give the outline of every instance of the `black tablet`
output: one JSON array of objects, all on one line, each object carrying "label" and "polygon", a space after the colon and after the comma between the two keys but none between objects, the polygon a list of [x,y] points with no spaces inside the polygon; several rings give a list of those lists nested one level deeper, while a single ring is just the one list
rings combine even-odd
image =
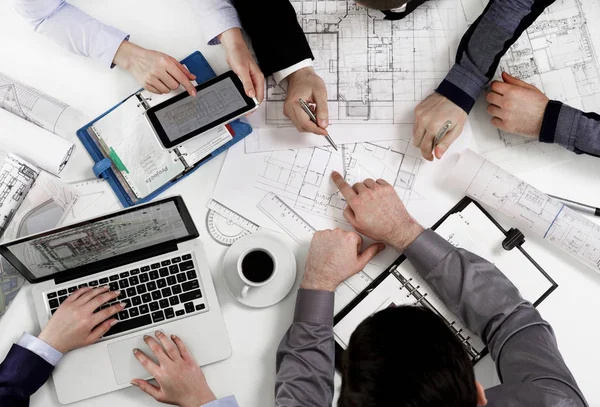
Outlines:
[{"label": "black tablet", "polygon": [[220,125],[225,124],[258,108],[258,100],[247,96],[240,79],[232,70],[225,73],[196,86],[197,94],[194,98],[186,92],[180,94],[147,110],[146,114],[149,121],[164,148],[172,148],[196,136]]}]

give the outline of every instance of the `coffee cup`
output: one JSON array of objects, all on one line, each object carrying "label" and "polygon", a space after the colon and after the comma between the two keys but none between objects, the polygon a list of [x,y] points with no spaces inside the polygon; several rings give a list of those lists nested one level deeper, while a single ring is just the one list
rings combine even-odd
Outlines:
[{"label": "coffee cup", "polygon": [[262,248],[250,248],[242,253],[238,260],[237,267],[238,274],[244,285],[238,297],[242,299],[246,298],[251,289],[263,286],[269,283],[273,279],[277,272],[277,262],[275,257],[269,250]]}]

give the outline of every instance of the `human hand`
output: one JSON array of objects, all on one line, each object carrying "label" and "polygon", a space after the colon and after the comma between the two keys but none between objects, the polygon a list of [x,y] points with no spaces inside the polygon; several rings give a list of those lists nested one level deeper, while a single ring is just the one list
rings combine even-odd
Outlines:
[{"label": "human hand", "polygon": [[[415,147],[420,147],[423,156],[426,160],[433,161],[434,156],[432,152],[433,150],[437,159],[441,159],[443,155],[454,141],[459,137],[463,130],[467,118],[467,114],[464,110],[442,95],[437,93],[433,93],[420,103],[415,110],[415,123],[413,129],[413,143]],[[433,148],[434,140],[438,133],[443,127],[448,120],[452,123],[446,134],[435,148]]]},{"label": "human hand", "polygon": [[256,98],[260,104],[264,98],[264,87],[265,79],[263,74],[251,54],[239,28],[232,28],[219,35],[219,40],[226,49],[226,58],[228,63],[232,69],[240,78],[247,96]]},{"label": "human hand", "polygon": [[199,407],[217,399],[209,387],[202,371],[182,340],[175,335],[171,335],[171,341],[161,330],[154,333],[160,344],[151,336],[145,336],[144,340],[158,359],[159,365],[155,363],[139,349],[133,349],[135,357],[154,378],[159,386],[152,385],[147,380],[135,379],[130,383],[138,387],[159,402],[185,407]]},{"label": "human hand", "polygon": [[109,291],[108,287],[97,288],[85,287],[76,291],[63,302],[51,318],[40,334],[38,338],[63,354],[72,350],[93,344],[103,336],[118,320],[112,317],[124,308],[124,304],[120,303],[93,313],[102,305],[119,297],[120,291]]},{"label": "human hand", "polygon": [[494,126],[501,130],[511,133],[532,137],[539,137],[544,116],[549,100],[538,88],[514,77],[503,71],[502,76],[504,82],[498,81],[494,81],[491,86],[491,90],[488,94],[486,99],[489,103],[487,110],[493,117],[491,121]]},{"label": "human hand", "polygon": [[128,41],[123,41],[116,54],[113,61],[114,64],[130,72],[141,85],[149,91],[158,94],[165,94],[177,89],[181,83],[191,96],[195,96],[197,93],[195,88],[191,81],[196,79],[196,76],[191,73],[186,67],[173,58],[161,52],[145,49],[134,44]]},{"label": "human hand", "polygon": [[312,240],[307,259],[303,280],[300,287],[304,289],[327,291],[333,292],[339,284],[361,271],[371,259],[385,248],[384,243],[376,243],[368,247],[361,254],[362,239],[360,235],[354,232],[350,232],[339,229],[316,232]]},{"label": "human hand", "polygon": [[332,172],[332,179],[344,197],[348,205],[343,212],[344,216],[357,231],[375,240],[384,242],[394,247],[397,251],[401,252],[407,247],[422,233],[423,229],[409,214],[392,185],[382,179],[377,180],[367,179],[362,183],[356,183],[352,188],[338,172]]},{"label": "human hand", "polygon": [[[295,72],[288,76],[288,86],[286,99],[284,103],[284,115],[291,120],[299,132],[308,132],[324,136],[329,135],[325,129],[329,126],[328,115],[327,92],[324,81],[317,75],[312,67],[305,67]],[[317,118],[318,125],[313,123],[303,109],[298,101],[301,97],[309,106],[316,105],[315,114]]]}]

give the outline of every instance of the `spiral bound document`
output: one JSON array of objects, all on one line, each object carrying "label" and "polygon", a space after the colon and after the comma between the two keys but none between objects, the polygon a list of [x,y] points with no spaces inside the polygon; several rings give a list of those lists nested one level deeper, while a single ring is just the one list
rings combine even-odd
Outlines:
[{"label": "spiral bound document", "polygon": [[[522,296],[536,306],[548,296],[557,286],[550,276],[528,255],[522,247],[524,240],[517,229],[506,231],[478,204],[469,198],[464,198],[461,202],[432,227],[438,234],[455,246],[466,249],[495,264],[513,283],[519,290]],[[362,321],[377,312],[392,306],[417,305],[429,308],[445,320],[448,326],[463,344],[474,364],[487,354],[487,347],[480,338],[468,329],[462,321],[446,307],[428,284],[418,273],[405,256],[400,256],[394,263],[349,304],[334,317],[334,332],[336,343],[336,365],[339,369],[341,365],[341,353],[347,348],[351,335]]]}]

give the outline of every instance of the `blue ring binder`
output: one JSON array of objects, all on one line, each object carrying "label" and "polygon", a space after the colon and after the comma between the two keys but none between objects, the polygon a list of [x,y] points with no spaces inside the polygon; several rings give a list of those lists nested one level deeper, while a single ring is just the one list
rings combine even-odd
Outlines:
[{"label": "blue ring binder", "polygon": [[[229,124],[235,133],[233,139],[229,142],[213,152],[206,158],[189,170],[185,172],[179,177],[169,182],[152,193],[142,198],[133,201],[127,193],[127,188],[122,184],[111,166],[112,163],[110,159],[105,157],[102,152],[88,132],[94,123],[118,107],[126,100],[136,94],[134,93],[77,131],[77,135],[95,163],[93,168],[94,173],[97,177],[106,179],[121,203],[124,207],[128,207],[138,204],[148,202],[178,182],[184,179],[209,161],[229,148],[242,140],[252,132],[252,127],[248,124],[239,119],[234,121]],[[199,83],[204,82],[216,76],[214,71],[201,53],[196,51],[181,61],[196,76]]]}]

